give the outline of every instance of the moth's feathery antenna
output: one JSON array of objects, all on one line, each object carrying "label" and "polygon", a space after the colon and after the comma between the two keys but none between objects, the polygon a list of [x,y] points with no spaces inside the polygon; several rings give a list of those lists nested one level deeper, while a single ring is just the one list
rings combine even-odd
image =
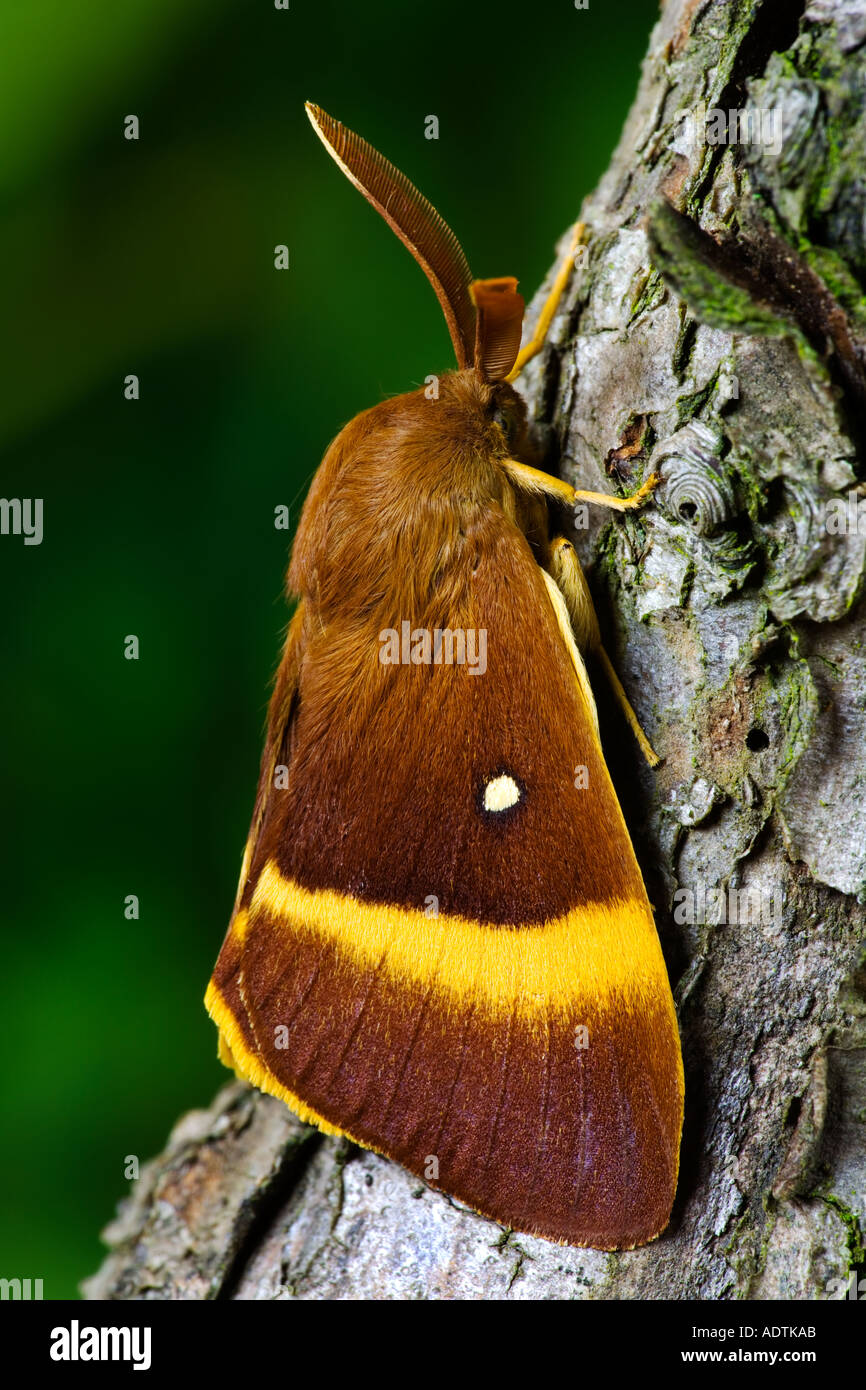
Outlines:
[{"label": "moth's feathery antenna", "polygon": [[448,326],[459,367],[466,368],[474,364],[476,337],[476,310],[469,291],[472,277],[465,255],[455,235],[429,202],[402,173],[367,142],[312,103],[306,102],[306,110],[312,125],[331,156],[354,185],[378,211],[422,267],[438,298]]}]

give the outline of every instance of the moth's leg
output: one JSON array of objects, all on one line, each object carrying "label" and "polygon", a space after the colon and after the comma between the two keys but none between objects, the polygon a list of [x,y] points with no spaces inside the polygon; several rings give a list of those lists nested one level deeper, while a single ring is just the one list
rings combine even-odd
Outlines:
[{"label": "moth's leg", "polygon": [[593,653],[602,665],[614,695],[634,735],[649,766],[656,767],[660,761],[651,746],[642,728],[602,644],[597,618],[587,584],[574,546],[566,538],[558,537],[551,542],[549,571],[564,597],[579,648]]},{"label": "moth's leg", "polygon": [[625,718],[633,732],[648,765],[653,769],[659,765],[660,759],[653,749],[643,730],[623,688],[616,672],[603,646],[600,643],[594,652],[604,669],[610,685]]},{"label": "moth's leg", "polygon": [[[579,648],[593,652],[604,668],[614,695],[650,767],[656,767],[660,760],[652,748],[641,727],[625,692],[601,642],[597,619],[587,585],[573,545],[562,536],[551,540],[548,570],[564,597]],[[644,504],[659,481],[658,475],[653,474],[633,496],[625,499],[606,494],[578,491],[566,482],[514,459],[504,459],[501,464],[506,473],[519,490],[532,496],[542,496],[551,501],[569,504],[582,501],[597,503],[620,511],[633,510]]]},{"label": "moth's leg", "polygon": [[587,583],[575,549],[571,542],[561,536],[552,540],[550,548],[549,571],[564,596],[578,647],[582,651],[595,651],[601,646],[601,639],[597,617]]},{"label": "moth's leg", "polygon": [[584,661],[577,643],[569,610],[564,594],[549,570],[542,567],[541,572],[563,641],[571,659],[578,686],[585,700],[595,735],[600,747],[600,735],[596,702]]},{"label": "moth's leg", "polygon": [[573,503],[575,496],[575,489],[565,481],[512,458],[501,459],[501,465],[509,478],[519,490],[568,504]]},{"label": "moth's leg", "polygon": [[620,498],[610,494],[579,490],[575,490],[573,494],[573,502],[588,502],[609,507],[614,510],[623,511],[639,509],[649,498],[660,480],[660,475],[653,473],[635,494],[625,498]]},{"label": "moth's leg", "polygon": [[509,382],[514,381],[527,363],[542,349],[552,321],[574,265],[575,252],[584,240],[586,231],[584,222],[578,222],[575,226],[571,242],[557,274],[551,290],[541,312],[532,339],[519,352],[512,369],[505,379]]},{"label": "moth's leg", "polygon": [[590,502],[620,511],[628,511],[638,509],[644,505],[659,482],[659,474],[652,474],[636,493],[629,497],[621,498],[614,495],[574,489],[570,483],[514,459],[508,458],[501,461],[501,465],[509,477],[518,488],[562,503],[571,504],[582,502]]}]

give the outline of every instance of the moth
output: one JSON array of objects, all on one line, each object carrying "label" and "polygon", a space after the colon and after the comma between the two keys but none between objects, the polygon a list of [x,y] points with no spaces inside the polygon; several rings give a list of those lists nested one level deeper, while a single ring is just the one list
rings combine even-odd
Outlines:
[{"label": "moth", "polygon": [[511,1228],[579,1246],[628,1249],[657,1237],[668,1223],[676,1187],[683,1106],[683,1075],[676,1015],[650,904],[600,745],[597,710],[581,652],[594,652],[649,762],[657,762],[604,652],[588,588],[567,530],[569,506],[584,500],[624,511],[646,502],[656,478],[630,497],[581,492],[534,466],[526,409],[512,382],[542,344],[573,265],[573,247],[560,269],[534,335],[521,351],[524,305],[513,277],[474,281],[456,236],[408,179],[360,137],[309,103],[307,113],[327,151],[418,260],[443,307],[458,367],[357,415],[333,440],[311,485],[296,533],[288,576],[289,593],[297,597],[272,695],[257,795],[233,914],[206,996],[224,1064],[322,1130],[382,1153],[471,1208]]}]

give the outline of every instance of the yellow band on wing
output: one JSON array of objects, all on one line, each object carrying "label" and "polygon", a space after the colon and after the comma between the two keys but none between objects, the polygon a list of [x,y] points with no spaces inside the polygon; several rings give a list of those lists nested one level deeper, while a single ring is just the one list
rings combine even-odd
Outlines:
[{"label": "yellow band on wing", "polygon": [[493,926],[446,914],[432,918],[421,911],[364,902],[332,890],[307,890],[283,876],[272,860],[262,870],[249,906],[249,925],[244,912],[237,914],[233,930],[241,938],[258,919],[333,947],[341,964],[363,971],[372,970],[404,987],[433,988],[444,1004],[461,1012],[468,1006],[490,1013],[538,1018],[560,1014],[571,1018],[582,1004],[596,1015],[611,1003],[618,1011],[660,1006],[665,999],[674,1020],[665,965],[648,904],[637,901],[585,905],[542,925],[515,927]]}]

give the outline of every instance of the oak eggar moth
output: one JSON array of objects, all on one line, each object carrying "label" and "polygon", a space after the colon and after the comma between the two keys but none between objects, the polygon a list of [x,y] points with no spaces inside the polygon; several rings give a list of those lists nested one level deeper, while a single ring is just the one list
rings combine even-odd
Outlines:
[{"label": "oak eggar moth", "polygon": [[[627,1249],[655,1238],[668,1223],[677,1180],[684,1074],[668,976],[642,878],[602,754],[595,707],[581,651],[594,650],[605,660],[587,587],[562,520],[568,503],[583,496],[622,510],[644,503],[655,479],[630,498],[582,493],[534,468],[522,400],[510,384],[539,341],[519,351],[524,306],[513,278],[474,282],[455,235],[406,178],[365,142],[315,107],[307,106],[312,125],[335,160],[408,246],[433,284],[449,326],[458,366],[430,385],[382,402],[353,419],[331,444],[309,491],[295,539],[287,583],[298,600],[273,692],[256,802],[233,915],[206,996],[225,1064],[320,1128],[379,1151],[486,1216],[515,1229],[582,1246]],[[615,694],[651,763],[655,758],[608,663]],[[552,293],[558,298],[569,274],[565,264]]]}]

